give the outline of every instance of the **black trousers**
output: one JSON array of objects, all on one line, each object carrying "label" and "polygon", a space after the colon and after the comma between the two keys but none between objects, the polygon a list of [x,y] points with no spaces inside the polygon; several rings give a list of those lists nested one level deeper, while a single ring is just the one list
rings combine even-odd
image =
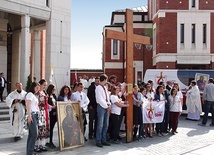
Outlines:
[{"label": "black trousers", "polygon": [[0,87],[0,98],[2,102],[3,100],[3,95],[4,87]]},{"label": "black trousers", "polygon": [[208,113],[211,112],[212,114],[212,120],[211,124],[214,125],[214,101],[205,101],[205,104],[203,105],[204,107],[204,113],[203,117],[202,124],[206,124],[207,122],[208,117]]},{"label": "black trousers", "polygon": [[120,115],[112,114],[110,115],[111,125],[111,135],[114,141],[116,141],[118,139],[120,127],[119,121],[120,117]]},{"label": "black trousers", "polygon": [[57,121],[57,115],[54,115],[50,113],[50,141],[48,142],[52,143],[53,141],[53,130],[55,125]]},{"label": "black trousers", "polygon": [[96,133],[97,123],[97,109],[90,109],[88,110],[89,114],[89,138],[93,136],[96,137]]},{"label": "black trousers", "polygon": [[168,131],[169,123],[169,117],[170,119],[169,114],[169,109],[166,109],[164,114],[163,127],[163,132],[167,132]]}]

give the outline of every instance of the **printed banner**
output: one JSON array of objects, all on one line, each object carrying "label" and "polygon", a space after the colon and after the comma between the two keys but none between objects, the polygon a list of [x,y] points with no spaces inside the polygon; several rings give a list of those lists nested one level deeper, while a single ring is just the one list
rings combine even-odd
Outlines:
[{"label": "printed banner", "polygon": [[165,108],[165,102],[163,101],[158,101],[160,102],[154,101],[151,102],[149,101],[143,103],[143,123],[161,123],[163,121]]}]

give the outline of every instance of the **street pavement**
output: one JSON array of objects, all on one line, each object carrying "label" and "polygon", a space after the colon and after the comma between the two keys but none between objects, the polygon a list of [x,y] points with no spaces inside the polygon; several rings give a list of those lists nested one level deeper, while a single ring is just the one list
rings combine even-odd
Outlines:
[{"label": "street pavement", "polygon": [[[58,147],[54,149],[50,149],[46,152],[38,153],[41,155],[66,155],[70,154],[75,155],[133,155],[214,155],[214,127],[210,127],[211,118],[210,117],[205,128],[197,125],[202,121],[194,121],[186,120],[186,115],[182,115],[179,119],[178,133],[175,135],[170,134],[160,137],[154,135],[153,138],[147,138],[139,141],[135,141],[130,143],[125,143],[125,137],[122,144],[111,144],[111,146],[104,146],[103,148],[99,148],[95,146],[96,140],[88,140],[84,146],[64,151],[60,151],[58,146],[59,146],[57,127],[57,124],[54,129],[54,143]],[[9,121],[0,121],[0,155],[25,155],[26,149],[27,134],[27,130],[23,139],[14,143],[13,137],[11,134],[10,125]],[[120,133],[123,135],[125,133]]]}]

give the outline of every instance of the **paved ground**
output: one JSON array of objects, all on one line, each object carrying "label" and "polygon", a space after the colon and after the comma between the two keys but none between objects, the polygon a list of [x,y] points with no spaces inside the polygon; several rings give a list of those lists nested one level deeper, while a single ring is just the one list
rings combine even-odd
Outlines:
[{"label": "paved ground", "polygon": [[[77,148],[70,150],[60,152],[58,148],[54,149],[50,149],[46,152],[40,153],[42,155],[55,155],[53,154],[65,155],[69,154],[76,155],[133,155],[206,155],[214,155],[214,127],[207,126],[209,125],[211,120],[209,119],[206,127],[202,127],[197,125],[200,121],[193,121],[185,120],[185,116],[181,116],[179,122],[178,134],[172,136],[171,134],[161,137],[154,136],[153,138],[149,138],[129,143],[113,144],[109,147],[99,148],[95,146],[95,140],[87,141],[83,147]],[[26,144],[27,138],[27,132],[23,139],[17,142],[13,142],[13,138],[11,135],[9,121],[2,121],[0,124],[0,155],[25,155]],[[59,142],[58,141],[57,125],[54,130],[54,143],[58,146]]]}]

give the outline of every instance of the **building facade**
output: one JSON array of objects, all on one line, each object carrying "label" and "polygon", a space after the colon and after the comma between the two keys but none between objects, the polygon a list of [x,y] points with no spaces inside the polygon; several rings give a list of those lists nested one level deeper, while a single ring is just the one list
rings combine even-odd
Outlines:
[{"label": "building facade", "polygon": [[[104,73],[110,76],[111,75],[115,75],[119,78],[117,79],[120,83],[126,80],[125,74],[126,63],[125,65],[126,57],[125,41],[114,40],[109,38],[105,38],[105,30],[108,29],[114,30],[116,31],[125,32],[125,14],[126,14],[125,10],[119,10],[112,13],[111,21],[111,25],[106,25],[103,30],[103,65]],[[145,70],[149,68],[153,68],[152,63],[152,52],[151,48],[148,48],[148,46],[137,44],[135,44],[133,49],[134,55],[134,59],[133,63],[134,69],[134,73],[133,77],[135,81],[142,81]],[[152,36],[152,21],[148,19],[148,12],[147,7],[139,7],[131,9],[133,10],[133,33],[135,34],[147,36]]]},{"label": "building facade", "polygon": [[214,5],[214,1],[210,0],[149,0],[148,3],[149,12],[148,12],[150,20],[153,20],[153,67],[160,69],[168,68],[187,69],[213,69],[214,67]]},{"label": "building facade", "polygon": [[32,78],[36,76],[37,82],[44,77],[49,82],[51,82],[59,87],[65,84],[70,84],[70,42],[71,2],[70,0],[39,0],[35,1],[23,0],[0,0],[0,67],[0,71],[5,73],[7,80],[11,82],[11,88],[7,88],[13,90],[15,83],[19,81],[23,83],[24,89],[27,82],[27,78],[30,74]]},{"label": "building facade", "polygon": [[[159,69],[214,69],[214,1],[212,0],[148,0],[148,7],[143,7],[133,8],[133,25],[135,34],[150,36],[152,40],[152,47],[150,52],[146,46],[142,44],[140,49],[135,43],[134,50],[134,82],[137,83],[137,81],[142,80],[146,69],[154,68]],[[103,45],[104,49],[103,60],[104,72],[109,75],[113,74],[117,75],[121,81],[125,75],[125,57],[124,52],[126,52],[124,47],[125,43],[117,40],[118,41],[104,38]],[[104,29],[112,29],[123,32],[124,30],[125,16],[123,11],[114,11],[112,15],[111,25],[105,26]]]}]

